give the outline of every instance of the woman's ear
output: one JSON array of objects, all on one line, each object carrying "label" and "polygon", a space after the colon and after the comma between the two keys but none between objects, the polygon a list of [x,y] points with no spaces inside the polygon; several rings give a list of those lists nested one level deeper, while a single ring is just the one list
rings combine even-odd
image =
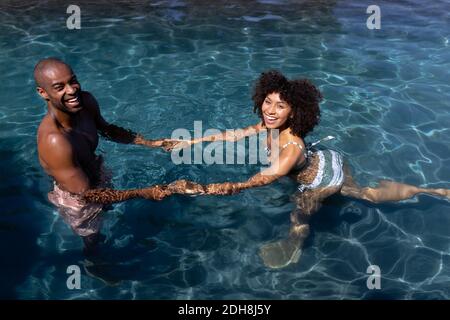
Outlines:
[{"label": "woman's ear", "polygon": [[292,126],[293,124],[293,114],[292,111],[287,120],[288,126]]}]

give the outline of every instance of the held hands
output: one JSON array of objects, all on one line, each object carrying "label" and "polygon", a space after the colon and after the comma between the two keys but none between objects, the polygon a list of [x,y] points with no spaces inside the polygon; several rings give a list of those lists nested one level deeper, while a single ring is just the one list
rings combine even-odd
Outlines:
[{"label": "held hands", "polygon": [[185,148],[195,143],[194,140],[187,140],[171,139],[149,140],[145,139],[142,135],[138,134],[134,139],[134,143],[138,145],[143,145],[149,147],[160,147],[164,149],[165,151],[169,152],[175,149],[180,149]]},{"label": "held hands", "polygon": [[107,204],[124,201],[138,197],[151,200],[159,201],[173,194],[198,195],[208,194],[211,195],[231,195],[240,192],[239,183],[232,183],[210,184],[205,186],[186,180],[179,180],[167,185],[157,185],[142,189],[124,190],[115,190],[107,188],[86,190],[82,195],[82,199],[87,202]]},{"label": "held hands", "polygon": [[141,189],[139,193],[141,197],[146,199],[159,201],[166,197],[171,195],[172,193],[168,188],[167,186],[163,186],[158,185],[150,187],[142,189]]},{"label": "held hands", "polygon": [[200,184],[190,181],[186,180],[178,180],[173,182],[166,186],[160,186],[158,185],[140,190],[140,194],[142,198],[159,201],[168,196],[173,194],[196,195],[230,195],[237,194],[240,190],[238,184],[234,183],[223,183],[211,184],[204,186]]},{"label": "held hands", "polygon": [[194,195],[198,195],[205,194],[205,190],[204,186],[201,185],[191,181],[185,180],[178,180],[169,184],[167,188],[170,192],[179,194]]}]

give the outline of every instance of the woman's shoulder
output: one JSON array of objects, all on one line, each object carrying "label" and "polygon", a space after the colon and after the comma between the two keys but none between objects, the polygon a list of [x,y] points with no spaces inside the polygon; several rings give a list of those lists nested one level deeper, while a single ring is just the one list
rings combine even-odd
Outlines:
[{"label": "woman's shoulder", "polygon": [[286,134],[281,136],[280,137],[280,147],[283,149],[288,146],[291,145],[295,145],[301,149],[303,149],[303,151],[306,147],[304,140],[300,137],[295,135],[290,132],[286,132]]}]

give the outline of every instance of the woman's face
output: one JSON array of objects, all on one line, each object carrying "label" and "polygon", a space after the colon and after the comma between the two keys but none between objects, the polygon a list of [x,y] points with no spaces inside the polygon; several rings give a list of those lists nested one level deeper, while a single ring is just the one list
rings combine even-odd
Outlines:
[{"label": "woman's face", "polygon": [[292,111],[292,107],[285,101],[281,99],[279,93],[273,92],[275,93],[268,94],[263,102],[262,107],[262,112],[265,126],[269,129],[277,129],[283,126],[288,120],[291,115]]}]

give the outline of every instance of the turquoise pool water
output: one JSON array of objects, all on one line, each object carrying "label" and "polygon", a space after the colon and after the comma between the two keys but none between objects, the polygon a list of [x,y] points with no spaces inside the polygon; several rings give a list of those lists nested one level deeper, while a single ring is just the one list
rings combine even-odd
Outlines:
[{"label": "turquoise pool water", "polygon": [[[265,268],[257,254],[260,244],[286,234],[293,205],[288,198],[296,186],[287,180],[229,197],[172,197],[158,203],[140,200],[119,204],[105,214],[103,263],[90,268],[90,273],[116,283],[115,287],[85,273],[81,241],[62,221],[45,197],[52,184],[38,164],[35,139],[36,129],[46,110],[43,102],[35,93],[32,71],[36,62],[45,56],[58,56],[72,65],[84,89],[93,93],[100,103],[104,117],[111,122],[133,129],[150,138],[169,137],[174,128],[193,129],[193,121],[203,121],[203,128],[239,128],[256,122],[250,97],[251,86],[261,71],[275,67],[291,77],[301,75],[311,78],[323,91],[322,121],[309,140],[332,134],[338,138],[326,144],[342,152],[354,169],[357,180],[364,185],[383,177],[429,187],[450,187],[450,91],[449,2],[440,0],[424,5],[419,1],[228,1],[224,4],[183,0],[154,2],[130,1],[101,2],[75,1],[81,7],[81,30],[66,29],[67,5],[57,1],[1,1],[0,6],[0,158],[2,169],[0,189],[0,296],[5,298],[40,299],[450,299],[450,202],[424,195],[402,203],[377,205],[338,196],[330,198],[312,220],[312,232],[299,263],[277,271]],[[245,180],[259,169],[254,165],[174,165],[165,152],[102,141],[98,148],[113,172],[116,188],[135,188],[186,177],[203,183]],[[69,290],[66,285],[68,265],[79,265],[82,272],[81,290]],[[366,8],[373,3],[381,7],[381,30],[368,30]],[[366,285],[368,265],[381,267],[381,290],[369,290]]]}]

